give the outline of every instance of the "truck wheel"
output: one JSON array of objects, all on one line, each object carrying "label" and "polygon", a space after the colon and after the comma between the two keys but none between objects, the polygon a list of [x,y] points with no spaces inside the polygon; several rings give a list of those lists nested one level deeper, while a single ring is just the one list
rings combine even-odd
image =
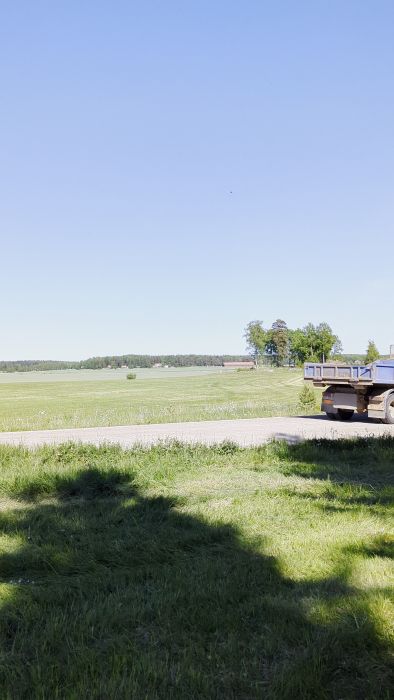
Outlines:
[{"label": "truck wheel", "polygon": [[353,418],[354,412],[355,411],[343,409],[338,409],[338,416],[339,420],[344,421],[349,421]]},{"label": "truck wheel", "polygon": [[326,414],[329,420],[336,420],[337,417],[336,414],[335,414],[331,412],[326,412]]},{"label": "truck wheel", "polygon": [[385,419],[384,417],[383,421],[385,424],[394,424],[394,396],[393,394],[388,397],[386,404]]}]

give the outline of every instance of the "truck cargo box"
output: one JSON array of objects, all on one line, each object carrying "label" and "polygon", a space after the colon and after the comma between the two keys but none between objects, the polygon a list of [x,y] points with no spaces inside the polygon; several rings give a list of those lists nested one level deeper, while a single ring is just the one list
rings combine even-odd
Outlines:
[{"label": "truck cargo box", "polygon": [[368,365],[350,365],[332,362],[322,363],[305,363],[304,368],[304,379],[312,381],[318,385],[333,384],[363,384],[370,385],[377,384],[390,386],[394,384],[394,359],[388,360],[380,360]]}]

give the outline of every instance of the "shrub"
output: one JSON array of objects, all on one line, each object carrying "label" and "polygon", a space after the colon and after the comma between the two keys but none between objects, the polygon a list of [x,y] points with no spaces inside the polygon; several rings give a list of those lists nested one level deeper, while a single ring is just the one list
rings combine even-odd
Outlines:
[{"label": "shrub", "polygon": [[298,400],[300,405],[304,408],[308,409],[317,408],[317,401],[315,393],[312,387],[306,384],[305,383],[302,389],[299,394]]},{"label": "shrub", "polygon": [[127,375],[127,379],[130,380],[136,379],[136,373],[135,373],[131,372],[133,373],[128,373]]}]

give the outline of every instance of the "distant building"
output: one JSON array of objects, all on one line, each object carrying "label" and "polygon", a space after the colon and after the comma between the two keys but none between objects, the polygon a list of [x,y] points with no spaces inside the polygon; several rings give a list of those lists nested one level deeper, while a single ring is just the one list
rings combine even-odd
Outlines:
[{"label": "distant building", "polygon": [[255,365],[254,361],[226,361],[228,362],[223,362],[223,367],[228,368],[242,368],[251,369],[255,367]]},{"label": "distant building", "polygon": [[153,368],[160,368],[162,367],[162,363],[155,363],[153,366]]}]

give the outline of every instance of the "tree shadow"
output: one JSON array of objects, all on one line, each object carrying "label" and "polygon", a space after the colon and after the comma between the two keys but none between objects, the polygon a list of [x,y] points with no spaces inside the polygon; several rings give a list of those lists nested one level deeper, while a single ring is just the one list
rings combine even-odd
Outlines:
[{"label": "tree shadow", "polygon": [[[293,475],[324,480],[329,479],[336,483],[366,484],[379,487],[393,484],[394,446],[394,437],[388,436],[342,439],[316,439],[293,442],[278,441],[273,447],[276,456],[283,460],[282,471],[287,475]],[[266,456],[266,447],[256,448],[256,466],[264,462],[261,458]]]},{"label": "tree shadow", "polygon": [[[89,468],[72,478],[53,476],[48,498],[43,501],[39,481],[21,489],[15,506],[0,515],[0,531],[5,539],[18,537],[20,546],[0,556],[3,602],[0,612],[0,696],[7,698],[263,698],[390,698],[389,646],[374,615],[380,591],[361,593],[350,585],[350,552],[342,552],[327,578],[300,583],[287,578],[275,557],[255,552],[232,526],[214,526],[185,512],[181,500],[145,495],[134,485],[132,475]],[[372,541],[365,545],[364,557],[386,550]]]},{"label": "tree shadow", "polygon": [[[267,448],[273,452],[278,469],[287,477],[295,477],[304,480],[298,487],[283,486],[282,490],[289,498],[315,502],[316,507],[326,512],[349,512],[367,508],[370,513],[381,514],[388,511],[394,504],[394,437],[387,436],[337,440],[319,439],[290,444],[281,441],[273,444]],[[255,469],[258,471],[266,469],[267,447],[256,449]],[[320,482],[318,490],[316,486],[316,481]]]}]

